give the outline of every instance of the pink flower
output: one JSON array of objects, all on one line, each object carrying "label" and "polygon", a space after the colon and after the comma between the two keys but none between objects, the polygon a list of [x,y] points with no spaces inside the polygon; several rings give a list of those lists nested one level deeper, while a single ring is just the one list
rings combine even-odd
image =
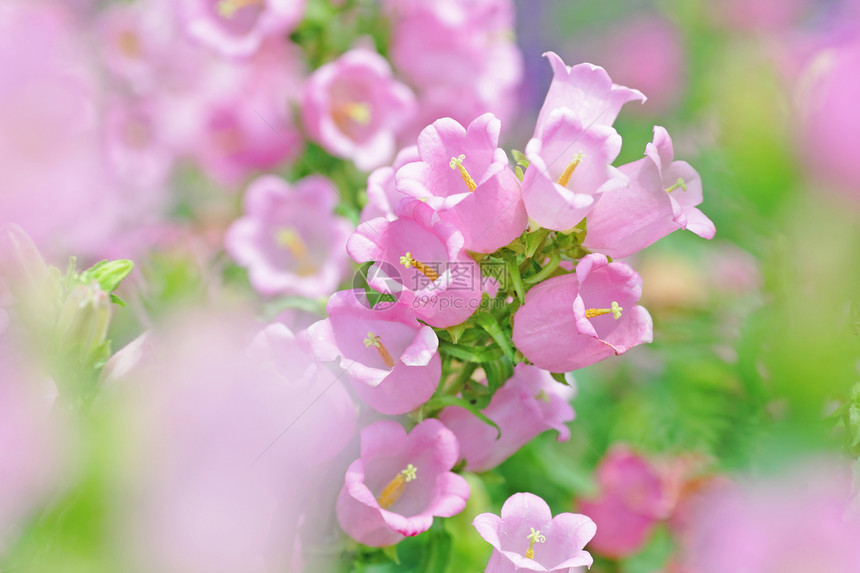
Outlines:
[{"label": "pink flower", "polygon": [[368,272],[368,283],[379,292],[395,294],[401,304],[412,306],[418,318],[433,326],[443,328],[464,322],[479,306],[483,289],[480,269],[473,259],[465,253],[463,235],[452,226],[441,222],[438,214],[428,205],[418,200],[400,202],[397,213],[401,218],[391,222],[381,217],[360,225],[347,243],[347,250],[354,260],[360,263],[375,261],[375,265]]},{"label": "pink flower", "polygon": [[687,162],[674,160],[672,141],[664,128],[656,126],[654,130],[654,141],[647,145],[644,158],[618,168],[630,180],[627,186],[603,195],[588,215],[586,237],[583,244],[587,249],[615,258],[625,257],[637,252],[677,229],[687,229],[706,239],[712,239],[715,233],[714,225],[696,206],[702,202],[702,185],[700,176]]},{"label": "pink flower", "polygon": [[848,473],[828,461],[814,460],[817,470],[789,471],[784,477],[761,480],[736,488],[722,488],[700,502],[684,544],[687,560],[691,570],[702,573],[753,571],[757,573],[780,573],[790,571],[817,571],[839,573],[851,573],[860,570],[860,523],[855,512],[849,509],[851,493]]},{"label": "pink flower", "polygon": [[304,14],[305,0],[182,0],[180,7],[184,16],[188,33],[194,38],[227,56],[247,56],[253,54],[267,37],[287,35],[298,23]]},{"label": "pink flower", "polygon": [[535,133],[535,137],[541,137],[541,133],[550,122],[554,111],[561,108],[572,110],[579,118],[586,130],[594,125],[612,125],[624,104],[633,100],[645,101],[645,96],[637,90],[613,84],[607,72],[601,67],[586,63],[568,67],[558,55],[552,52],[547,52],[543,55],[548,58],[554,73],[553,79],[538,117]]},{"label": "pink flower", "polygon": [[412,146],[403,149],[398,153],[392,166],[379,167],[369,175],[367,183],[367,202],[361,212],[361,221],[368,221],[377,217],[385,217],[393,222],[397,217],[394,213],[397,203],[406,196],[397,189],[395,183],[395,173],[406,164],[420,160],[417,146]]},{"label": "pink flower", "polygon": [[580,500],[578,509],[592,517],[601,526],[590,546],[595,551],[610,558],[620,559],[638,552],[644,545],[657,522],[667,516],[669,492],[665,488],[661,475],[647,460],[625,447],[617,446],[611,449],[600,462],[596,472],[599,490],[598,499]]},{"label": "pink flower", "polygon": [[340,364],[360,397],[371,407],[385,414],[403,414],[421,405],[433,395],[441,376],[441,360],[437,352],[438,339],[432,328],[420,324],[407,306],[396,304],[384,308],[380,305],[370,309],[362,290],[338,291],[332,295],[326,307],[329,317],[308,327],[308,338],[315,354],[321,360],[330,361],[340,357]]},{"label": "pink flower", "polygon": [[568,109],[560,109],[551,114],[542,128],[541,135],[530,140],[526,148],[526,154],[530,163],[524,176],[522,196],[529,217],[542,227],[562,231],[575,227],[591,210],[598,199],[604,194],[623,187],[627,182],[627,177],[611,165],[621,149],[621,138],[610,125],[585,125],[575,112]]},{"label": "pink flower", "polygon": [[489,253],[510,243],[524,231],[528,223],[518,180],[509,167],[506,153],[497,146],[502,122],[489,113],[476,118],[466,129],[451,118],[439,119],[422,131],[418,139],[418,152],[421,160],[401,167],[396,174],[397,188],[405,194],[421,199],[436,209],[442,221],[451,224],[464,234],[466,248],[471,251]]},{"label": "pink flower", "polygon": [[534,365],[553,372],[567,372],[593,364],[613,354],[622,354],[634,346],[652,340],[652,320],[647,311],[636,303],[641,296],[641,278],[628,264],[617,262],[609,263],[605,256],[591,253],[578,262],[575,273],[551,278],[537,285],[526,294],[525,303],[515,314],[513,320],[513,342]]},{"label": "pink flower", "polygon": [[500,434],[492,427],[461,407],[447,407],[440,412],[439,419],[457,435],[461,448],[461,455],[466,461],[465,471],[480,472],[493,469],[545,430],[554,429],[558,432],[558,442],[567,441],[571,434],[566,423],[572,421],[575,415],[570,403],[575,394],[575,389],[555,381],[549,373],[533,366],[522,363],[516,365],[513,376],[494,394],[489,404],[482,412],[499,426]]},{"label": "pink flower", "polygon": [[351,160],[362,170],[371,170],[390,161],[395,151],[397,135],[415,112],[414,96],[409,88],[393,79],[389,64],[381,55],[365,49],[353,49],[334,61],[320,67],[309,77],[305,86],[302,103],[302,114],[305,125],[312,139],[334,155]]},{"label": "pink flower", "polygon": [[612,73],[612,77],[625,84],[638,86],[649,97],[647,102],[642,108],[637,107],[632,111],[655,115],[669,112],[681,99],[686,83],[686,68],[684,40],[680,31],[669,19],[655,15],[640,15],[624,22],[605,33],[605,42],[598,42],[604,67]]},{"label": "pink flower", "polygon": [[63,409],[52,407],[53,398],[46,387],[53,386],[27,370],[12,357],[24,355],[23,349],[10,347],[12,340],[5,341],[0,337],[0,415],[3,421],[0,425],[0,473],[2,480],[0,491],[0,557],[16,538],[19,529],[26,525],[26,518],[41,506],[48,503],[58,487],[64,485],[63,478],[69,479],[69,432],[70,428],[61,415]]},{"label": "pink flower", "polygon": [[292,185],[275,176],[262,176],[250,184],[244,200],[245,215],[234,222],[225,235],[224,243],[227,251],[238,263],[248,269],[252,286],[265,295],[294,294],[311,297],[324,296],[335,290],[347,267],[347,257],[343,249],[351,228],[347,221],[333,215],[332,211],[337,202],[334,184],[320,176],[310,176]]},{"label": "pink flower", "polygon": [[462,511],[470,494],[469,486],[464,478],[450,471],[459,457],[458,444],[454,434],[436,419],[428,419],[415,426],[409,434],[397,423],[392,421],[376,422],[361,431],[361,457],[349,466],[337,503],[338,520],[342,528],[354,539],[366,545],[381,547],[395,544],[407,536],[415,536],[430,528],[434,516],[450,517]]},{"label": "pink flower", "polygon": [[111,196],[102,143],[95,114],[98,97],[98,85],[85,54],[82,37],[70,13],[60,3],[32,2],[4,3],[0,27],[0,124],[4,133],[0,140],[0,170],[3,174],[3,191],[0,195],[0,223],[14,222],[24,227],[40,247],[49,252],[83,255],[105,238],[114,220],[115,204]]},{"label": "pink flower", "polygon": [[860,42],[856,31],[851,31],[853,41],[823,52],[811,64],[807,73],[808,94],[801,101],[804,109],[801,110],[802,128],[800,145],[803,155],[802,163],[819,179],[834,186],[846,196],[860,202],[860,163],[857,159],[860,148],[860,118],[856,112],[856,103],[860,94],[860,78],[856,72],[860,63]]},{"label": "pink flower", "polygon": [[188,140],[189,151],[212,177],[222,184],[234,184],[255,171],[275,169],[284,163],[295,159],[302,151],[304,142],[293,120],[289,104],[297,102],[299,95],[297,87],[302,82],[301,54],[285,43],[270,41],[263,45],[251,60],[225,65],[223,70],[214,65],[205,81],[215,85],[208,90],[197,87],[191,94],[196,120],[193,132]]},{"label": "pink flower", "polygon": [[502,507],[500,516],[489,513],[478,515],[472,522],[478,532],[494,549],[486,569],[486,573],[511,573],[523,571],[535,571],[555,573],[567,573],[574,567],[591,566],[593,559],[583,547],[595,536],[596,524],[588,517],[580,514],[564,513],[553,516],[550,508],[542,498],[530,493],[517,493],[508,498]]},{"label": "pink flower", "polygon": [[406,134],[410,139],[427,125],[442,117],[449,117],[465,125],[482,113],[491,112],[505,122],[513,118],[517,103],[517,88],[523,76],[522,56],[512,37],[514,29],[514,4],[509,0],[481,0],[470,2],[451,0],[432,2],[397,1],[387,3],[387,11],[392,23],[391,57],[396,70],[417,88],[419,103],[417,116]]},{"label": "pink flower", "polygon": [[256,336],[249,348],[248,339],[257,328],[238,316],[216,316],[209,310],[155,331],[154,350],[142,358],[151,364],[131,367],[123,384],[115,386],[103,411],[116,413],[111,422],[119,429],[118,462],[107,474],[118,497],[109,509],[124,546],[117,548],[145,568],[172,573],[235,571],[261,573],[285,569],[292,549],[302,501],[315,498],[318,512],[334,511],[334,502],[327,508],[317,490],[331,472],[326,462],[350,441],[355,427],[355,407],[346,390],[326,368],[320,367],[283,325],[272,325]]}]

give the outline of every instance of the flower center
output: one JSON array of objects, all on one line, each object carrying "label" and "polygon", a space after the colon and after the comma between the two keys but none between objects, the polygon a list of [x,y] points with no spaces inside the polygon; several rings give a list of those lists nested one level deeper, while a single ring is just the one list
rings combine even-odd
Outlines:
[{"label": "flower center", "polygon": [[142,48],[140,39],[137,34],[130,30],[125,30],[119,35],[118,42],[121,51],[127,56],[132,58],[136,58],[140,56],[142,52]]},{"label": "flower center", "polygon": [[612,313],[613,318],[617,320],[621,318],[623,309],[616,301],[612,301],[611,308],[607,309],[606,308],[600,309],[594,308],[585,310],[585,314],[586,318],[590,319],[599,316]]},{"label": "flower center", "polygon": [[573,159],[568,165],[562,173],[557,181],[559,185],[566,186],[569,182],[574,172],[578,165],[582,162],[584,158],[584,154],[580,152],[575,155]]},{"label": "flower center", "polygon": [[417,469],[411,462],[407,467],[399,472],[385,487],[377,499],[380,508],[385,509],[389,507],[397,501],[401,496],[405,488],[405,484],[416,479],[417,479]]},{"label": "flower center", "polygon": [[281,227],[275,233],[275,241],[277,245],[285,249],[292,254],[298,263],[298,267],[296,273],[302,276],[306,276],[316,272],[316,268],[309,254],[306,243],[302,240],[301,235],[292,227]]},{"label": "flower center", "polygon": [[400,257],[400,262],[406,269],[414,268],[423,274],[432,281],[435,281],[440,275],[433,269],[427,265],[413,258],[409,251],[405,255]]},{"label": "flower center", "polygon": [[466,155],[462,154],[457,157],[452,157],[449,163],[450,169],[457,169],[470,192],[474,192],[477,186],[474,180],[470,175],[463,164]]},{"label": "flower center", "polygon": [[244,8],[252,6],[262,6],[265,2],[265,0],[221,0],[217,6],[218,15],[224,18],[231,19],[235,16],[236,12]]},{"label": "flower center", "polygon": [[670,193],[679,187],[683,191],[687,191],[687,187],[684,179],[679,177],[676,182],[676,183],[669,187],[664,190],[668,193]]},{"label": "flower center", "polygon": [[394,368],[395,362],[393,358],[381,341],[380,337],[372,332],[368,332],[364,342],[366,348],[375,347],[377,350],[380,356],[388,368]]},{"label": "flower center", "polygon": [[544,401],[544,402],[549,404],[550,402],[550,398],[546,391],[542,388],[535,396],[535,398]]},{"label": "flower center", "polygon": [[530,528],[531,532],[527,537],[529,540],[529,546],[524,556],[529,559],[534,559],[534,547],[535,543],[544,543],[546,540],[545,536],[541,535],[539,530],[535,530],[534,528]]}]

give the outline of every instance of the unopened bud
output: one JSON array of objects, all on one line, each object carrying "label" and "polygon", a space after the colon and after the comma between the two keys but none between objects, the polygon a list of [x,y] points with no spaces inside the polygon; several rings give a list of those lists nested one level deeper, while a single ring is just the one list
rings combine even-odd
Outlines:
[{"label": "unopened bud", "polygon": [[60,355],[76,354],[83,363],[95,362],[106,349],[107,333],[112,315],[112,308],[110,295],[102,289],[95,280],[87,284],[79,284],[71,289],[64,301],[56,324],[57,350]]}]

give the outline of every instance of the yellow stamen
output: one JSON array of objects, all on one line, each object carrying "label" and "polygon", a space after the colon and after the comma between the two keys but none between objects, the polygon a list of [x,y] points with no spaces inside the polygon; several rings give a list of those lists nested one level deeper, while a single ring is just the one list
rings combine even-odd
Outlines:
[{"label": "yellow stamen", "polygon": [[613,318],[617,320],[621,318],[623,309],[615,300],[611,304],[611,308],[607,309],[606,308],[600,309],[586,309],[585,314],[586,318],[590,319],[599,316],[608,314],[612,313]]},{"label": "yellow stamen", "polygon": [[293,227],[281,227],[276,233],[275,238],[278,245],[286,249],[295,256],[298,260],[306,260],[308,256],[308,252],[307,247],[300,235]]},{"label": "yellow stamen", "polygon": [[584,158],[582,151],[575,156],[571,162],[565,169],[560,176],[558,180],[558,185],[566,186],[569,182],[577,166],[581,163]]},{"label": "yellow stamen", "polygon": [[669,187],[664,190],[668,193],[670,193],[679,187],[683,191],[687,191],[687,187],[684,179],[679,177],[676,182],[676,183]]},{"label": "yellow stamen", "polygon": [[372,114],[370,106],[366,103],[349,102],[341,107],[344,114],[356,123],[364,126],[369,124],[371,120]]},{"label": "yellow stamen", "polygon": [[474,192],[477,186],[474,180],[463,165],[466,155],[462,154],[457,157],[452,157],[449,163],[450,168],[459,170],[461,176],[470,192]]},{"label": "yellow stamen", "polygon": [[409,251],[405,255],[400,257],[400,262],[404,267],[408,269],[413,267],[432,281],[434,281],[439,277],[438,273],[427,265],[413,258]]},{"label": "yellow stamen", "polygon": [[244,8],[252,6],[262,6],[266,0],[222,0],[217,4],[217,9],[219,16],[230,19],[233,18],[236,12]]},{"label": "yellow stamen", "polygon": [[367,336],[364,340],[364,344],[368,348],[372,346],[376,348],[380,356],[388,368],[394,368],[395,362],[393,358],[381,341],[380,337],[372,332],[368,332]]},{"label": "yellow stamen", "polygon": [[308,276],[317,272],[317,267],[310,255],[306,244],[299,233],[292,227],[282,227],[275,232],[275,240],[278,245],[291,253],[296,260],[298,265],[294,272],[301,276]]},{"label": "yellow stamen", "polygon": [[524,556],[529,559],[534,559],[534,547],[535,543],[544,543],[546,540],[545,536],[541,535],[539,530],[535,530],[534,528],[530,528],[531,532],[526,538],[530,540],[529,546]]},{"label": "yellow stamen", "polygon": [[417,468],[412,464],[408,464],[406,468],[399,472],[386,486],[380,494],[377,500],[379,507],[385,509],[389,507],[397,501],[403,493],[406,483],[417,479]]},{"label": "yellow stamen", "polygon": [[550,398],[548,394],[547,394],[545,390],[541,389],[535,396],[535,398],[539,399],[547,403],[550,403]]}]

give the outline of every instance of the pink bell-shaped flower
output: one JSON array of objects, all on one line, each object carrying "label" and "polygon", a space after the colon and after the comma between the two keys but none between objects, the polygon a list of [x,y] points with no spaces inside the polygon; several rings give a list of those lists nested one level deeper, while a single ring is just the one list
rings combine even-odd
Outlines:
[{"label": "pink bell-shaped flower", "polygon": [[478,532],[494,549],[485,573],[511,573],[525,571],[568,573],[572,567],[591,566],[593,559],[584,547],[595,535],[596,525],[588,516],[577,514],[563,513],[553,517],[550,507],[542,498],[530,493],[516,493],[504,503],[500,515],[485,513],[477,516],[472,523]]},{"label": "pink bell-shaped flower", "polygon": [[653,142],[647,145],[644,158],[618,168],[630,180],[627,186],[603,195],[588,215],[586,237],[583,244],[586,248],[616,258],[626,257],[650,245],[664,236],[678,229],[687,229],[706,239],[712,239],[715,233],[715,226],[696,206],[702,202],[702,181],[695,169],[684,161],[674,161],[672,141],[664,128],[655,125]]},{"label": "pink bell-shaped flower", "polygon": [[463,477],[450,471],[460,456],[455,435],[436,419],[428,419],[415,426],[409,434],[397,422],[380,420],[361,431],[361,456],[349,466],[338,500],[337,511],[339,524],[352,538],[366,545],[381,547],[395,544],[407,536],[415,536],[430,528],[434,516],[451,517],[463,510],[470,493],[469,486]]},{"label": "pink bell-shaped flower", "polygon": [[438,339],[432,328],[420,324],[408,306],[397,304],[384,308],[370,308],[362,290],[338,291],[332,295],[326,307],[329,317],[308,327],[308,337],[314,353],[318,359],[328,361],[340,358],[340,365],[350,380],[357,394],[371,407],[385,414],[394,415],[406,413],[422,404],[433,395],[441,375],[441,360],[437,352]]},{"label": "pink bell-shaped flower", "polygon": [[535,366],[554,372],[567,372],[593,364],[613,354],[621,354],[639,344],[652,341],[652,320],[647,310],[636,304],[641,294],[641,278],[628,264],[617,262],[609,263],[605,255],[589,254],[577,264],[575,273],[551,278],[537,285],[526,294],[525,304],[514,314],[512,341]]},{"label": "pink bell-shaped flower", "polygon": [[502,123],[492,114],[488,113],[477,118],[466,128],[451,118],[438,119],[422,131],[418,139],[418,150],[420,161],[404,165],[396,174],[397,188],[404,193],[425,201],[436,209],[442,221],[451,224],[463,233],[466,248],[471,251],[490,253],[510,243],[524,231],[528,222],[521,196],[520,184],[510,167],[505,152],[497,146]]},{"label": "pink bell-shaped flower", "polygon": [[569,402],[575,394],[575,388],[555,381],[549,373],[533,366],[521,363],[514,368],[514,375],[497,390],[483,413],[498,425],[500,433],[465,409],[455,406],[444,408],[439,415],[440,420],[457,435],[461,449],[461,455],[466,461],[465,470],[473,472],[487,471],[494,468],[544,431],[552,429],[557,430],[559,442],[568,440],[571,432],[566,423],[574,419],[575,413]]}]

